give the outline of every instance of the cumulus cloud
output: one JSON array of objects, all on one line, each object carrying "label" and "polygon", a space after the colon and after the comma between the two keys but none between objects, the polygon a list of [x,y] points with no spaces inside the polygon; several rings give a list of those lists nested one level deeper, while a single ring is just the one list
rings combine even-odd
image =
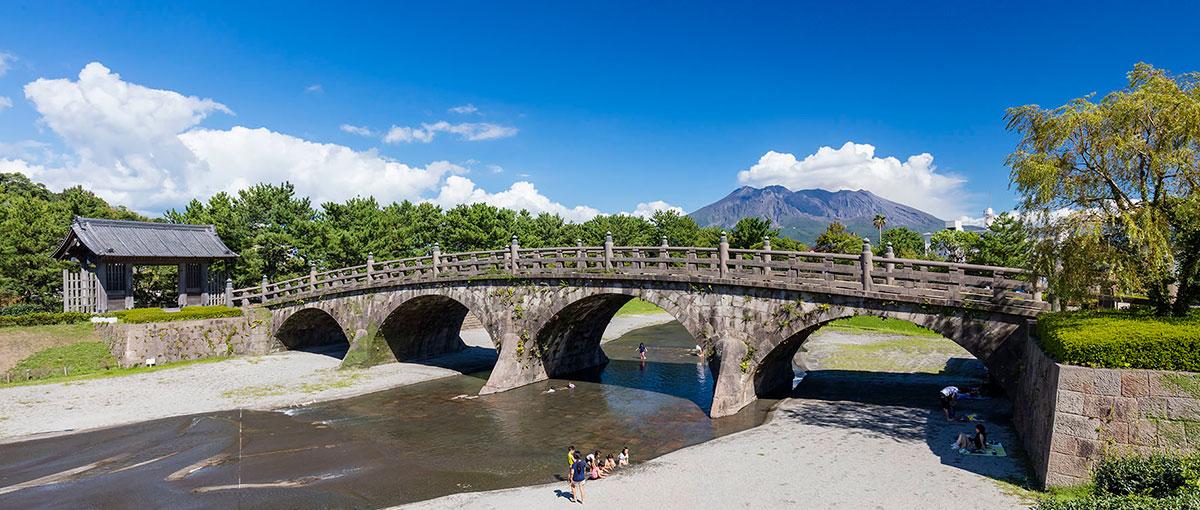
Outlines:
[{"label": "cumulus cloud", "polygon": [[376,133],[367,127],[347,124],[342,124],[339,128],[341,131],[361,136],[367,137],[374,136]]},{"label": "cumulus cloud", "polygon": [[452,207],[460,204],[477,203],[486,203],[494,206],[516,210],[524,209],[534,214],[545,212],[559,215],[571,221],[585,221],[600,214],[599,210],[585,206],[568,207],[553,201],[539,192],[532,183],[525,181],[514,182],[508,190],[495,193],[490,193],[476,186],[473,181],[460,175],[452,175],[447,178],[437,196],[430,201],[443,207]]},{"label": "cumulus cloud", "polygon": [[479,112],[478,108],[471,103],[467,103],[467,104],[456,106],[448,109],[448,112],[460,114],[474,114]]},{"label": "cumulus cloud", "polygon": [[652,217],[657,211],[673,211],[682,215],[686,214],[681,207],[674,206],[664,201],[659,200],[646,203],[638,203],[634,211],[621,213],[627,215],[648,218]]},{"label": "cumulus cloud", "polygon": [[0,160],[0,171],[18,171],[58,188],[81,184],[111,201],[149,212],[179,206],[194,197],[207,197],[219,191],[235,191],[259,182],[294,182],[299,193],[318,200],[341,200],[367,192],[383,200],[420,199],[423,192],[436,189],[444,176],[466,170],[443,161],[419,168],[387,159],[372,151],[355,151],[342,145],[317,143],[262,128],[254,129],[238,126],[228,130],[197,129],[199,122],[214,112],[232,113],[226,106],[215,101],[129,83],[97,62],[83,68],[77,81],[66,79],[40,79],[26,85],[24,93],[41,115],[41,122],[62,138],[72,153],[55,158],[33,156],[45,146],[38,142],[4,145],[5,159]]},{"label": "cumulus cloud", "polygon": [[942,218],[956,218],[967,212],[965,185],[966,179],[958,175],[939,172],[933,163],[934,157],[927,153],[910,156],[903,162],[894,157],[876,158],[874,145],[847,142],[840,148],[822,147],[800,160],[794,154],[770,151],[763,155],[755,165],[738,173],[738,180],[741,184],[759,187],[771,185],[781,185],[793,190],[816,188],[834,191],[865,189],[884,198],[921,209]]},{"label": "cumulus cloud", "polygon": [[499,139],[514,136],[518,133],[518,129],[514,127],[490,123],[461,123],[453,124],[446,121],[439,121],[435,123],[424,123],[419,127],[392,126],[384,136],[384,142],[389,144],[418,142],[427,143],[433,141],[435,134],[441,132],[459,135],[461,139],[469,141],[482,141]]},{"label": "cumulus cloud", "polygon": [[13,104],[11,99],[6,96],[0,96],[0,112],[8,108],[12,107]]}]

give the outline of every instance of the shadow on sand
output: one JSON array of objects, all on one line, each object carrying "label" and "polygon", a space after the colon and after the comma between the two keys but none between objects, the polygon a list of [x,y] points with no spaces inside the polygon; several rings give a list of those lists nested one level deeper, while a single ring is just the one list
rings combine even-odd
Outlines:
[{"label": "shadow on sand", "polygon": [[[800,405],[779,410],[777,417],[813,426],[860,430],[867,440],[923,441],[941,463],[995,479],[1022,485],[1029,483],[1029,472],[1023,450],[1011,426],[1012,404],[1005,396],[998,396],[977,400],[960,400],[956,414],[957,420],[948,421],[940,409],[937,393],[946,385],[973,386],[980,384],[981,380],[947,375],[828,370],[817,370],[808,373],[804,379],[788,396],[800,400]],[[1008,453],[1007,457],[966,456],[951,446],[960,432],[970,432],[978,421],[986,427],[991,441],[1002,441]],[[950,359],[942,373],[962,373],[964,363],[980,363],[975,360]],[[958,421],[972,414],[977,422]]]}]

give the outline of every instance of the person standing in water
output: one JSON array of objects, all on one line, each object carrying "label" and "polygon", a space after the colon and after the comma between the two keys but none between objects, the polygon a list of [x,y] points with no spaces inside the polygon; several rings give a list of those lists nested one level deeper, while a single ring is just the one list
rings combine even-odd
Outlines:
[{"label": "person standing in water", "polygon": [[644,361],[646,360],[646,347],[644,343],[639,343],[638,349],[639,355],[641,360]]}]

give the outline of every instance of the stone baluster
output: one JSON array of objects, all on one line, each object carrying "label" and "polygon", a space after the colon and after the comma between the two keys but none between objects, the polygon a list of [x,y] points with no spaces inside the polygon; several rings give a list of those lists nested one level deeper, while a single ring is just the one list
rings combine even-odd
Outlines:
[{"label": "stone baluster", "polygon": [[316,268],[315,263],[310,263],[310,269],[308,283],[309,288],[308,291],[311,292],[315,292],[317,288],[316,283]]},{"label": "stone baluster", "polygon": [[661,242],[660,246],[659,257],[662,260],[659,264],[659,268],[665,273],[668,269],[669,249],[668,239],[665,235],[661,237]]},{"label": "stone baluster", "polygon": [[225,302],[225,306],[236,306],[233,300],[233,283],[231,278],[227,278],[225,283],[224,298]]},{"label": "stone baluster", "polygon": [[606,235],[604,243],[604,267],[606,271],[611,271],[613,268],[613,241],[611,232],[606,232]]},{"label": "stone baluster", "polygon": [[267,298],[267,286],[268,282],[267,277],[264,273],[260,285],[260,303],[265,303]]},{"label": "stone baluster", "polygon": [[992,292],[993,290],[993,301],[998,303],[1002,301],[1005,293],[1004,273],[1001,271],[993,271]]},{"label": "stone baluster", "polygon": [[432,273],[434,277],[438,276],[440,272],[440,263],[441,253],[439,244],[435,242],[432,248]]},{"label": "stone baluster", "polygon": [[720,239],[718,257],[718,262],[719,266],[718,270],[720,278],[726,278],[728,275],[729,249],[728,237],[726,232],[722,231]]},{"label": "stone baluster", "polygon": [[576,266],[575,266],[577,270],[585,270],[589,267],[586,259],[586,254],[583,248],[583,243],[582,239],[577,238],[576,241]]},{"label": "stone baluster", "polygon": [[961,296],[962,276],[963,274],[961,269],[956,265],[951,265],[949,268],[949,297],[951,301],[959,301]]},{"label": "stone baluster", "polygon": [[768,276],[772,273],[770,265],[772,261],[772,256],[769,252],[771,251],[770,236],[764,236],[761,260],[764,264],[761,272],[764,276]]},{"label": "stone baluster", "polygon": [[873,282],[871,274],[873,263],[873,254],[870,242],[868,238],[863,238],[863,245],[862,252],[860,256],[862,289],[868,292],[872,290]]},{"label": "stone baluster", "polygon": [[885,265],[886,277],[886,283],[889,287],[895,285],[895,280],[893,273],[895,268],[894,263],[890,261],[895,258],[894,253],[893,244],[887,243],[885,251],[885,258],[889,260]]},{"label": "stone baluster", "polygon": [[514,234],[511,241],[510,248],[511,270],[512,274],[517,274],[519,270],[519,257],[518,253],[519,249],[519,245],[518,236]]},{"label": "stone baluster", "polygon": [[373,252],[369,252],[368,255],[366,267],[366,273],[368,284],[373,280],[374,270],[374,259]]}]

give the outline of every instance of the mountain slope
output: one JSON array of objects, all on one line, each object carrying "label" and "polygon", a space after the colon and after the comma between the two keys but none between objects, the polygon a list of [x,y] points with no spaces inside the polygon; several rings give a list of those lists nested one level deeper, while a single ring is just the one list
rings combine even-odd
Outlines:
[{"label": "mountain slope", "polygon": [[851,191],[847,190],[833,192],[819,189],[802,190],[793,192],[782,186],[769,186],[762,189],[744,186],[725,197],[690,214],[702,226],[732,227],[740,218],[752,216],[767,218],[781,227],[781,234],[810,244],[832,221],[839,221],[854,233],[875,239],[876,230],[872,222],[877,213],[887,217],[887,228],[904,226],[923,233],[944,229],[944,222],[934,216],[914,208],[884,199],[864,190]]}]

